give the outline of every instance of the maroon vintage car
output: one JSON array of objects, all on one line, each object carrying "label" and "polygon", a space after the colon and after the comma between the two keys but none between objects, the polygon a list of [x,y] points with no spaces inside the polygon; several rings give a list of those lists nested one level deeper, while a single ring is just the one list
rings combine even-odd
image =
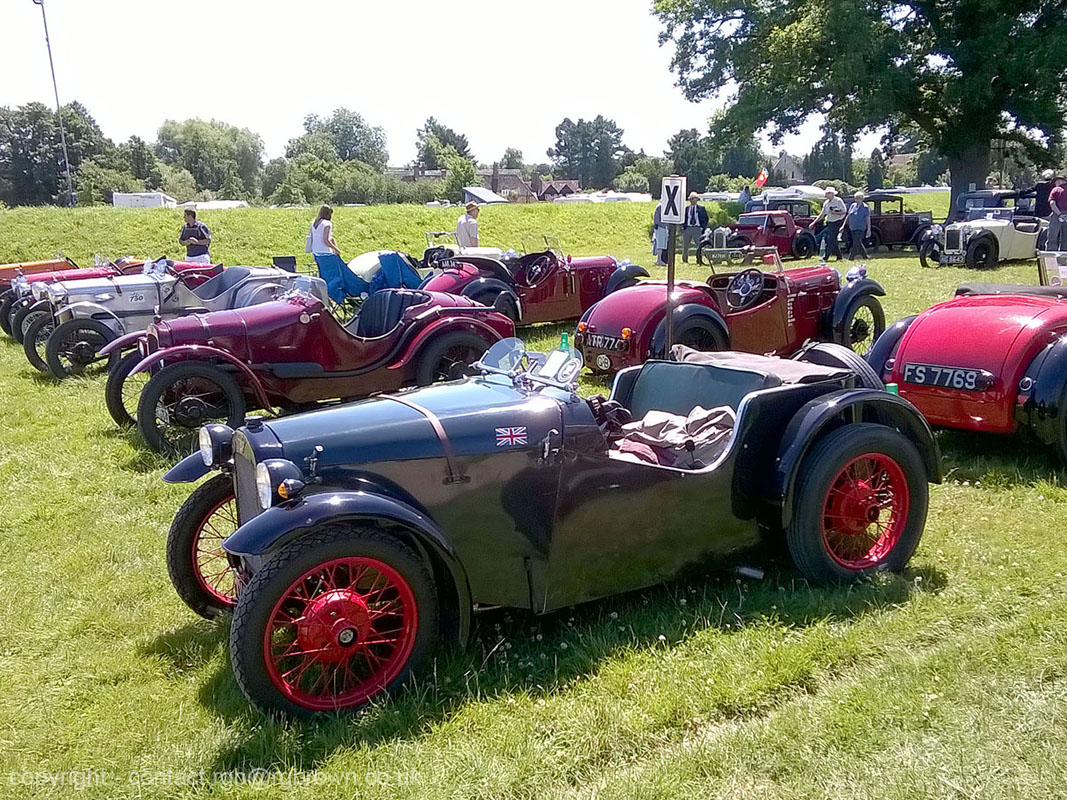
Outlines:
[{"label": "maroon vintage car", "polygon": [[707,250],[733,249],[751,247],[763,248],[774,247],[784,256],[791,256],[797,259],[807,259],[817,252],[816,238],[812,231],[800,226],[789,211],[779,210],[762,210],[740,214],[737,224],[713,232],[710,248],[701,251],[704,258],[714,257],[715,253]]},{"label": "maroon vintage car", "polygon": [[[728,265],[731,271],[711,276],[707,283],[678,281],[673,294],[673,342],[704,351],[731,350],[788,357],[809,341],[820,340],[841,343],[862,354],[869,348],[885,328],[884,312],[877,298],[886,292],[857,267],[843,284],[839,272],[825,265],[784,269],[776,249],[758,250],[751,249],[715,251],[715,263]],[[588,366],[598,373],[610,373],[667,355],[666,334],[666,289],[663,281],[643,281],[638,285],[615,293],[593,306],[578,323],[574,341]],[[762,269],[754,266],[756,255],[762,256]]]},{"label": "maroon vintage car", "polygon": [[426,290],[461,295],[495,308],[508,316],[518,325],[578,319],[591,305],[617,289],[632,285],[641,277],[648,277],[648,272],[641,267],[617,260],[610,256],[579,257],[563,256],[549,250],[500,260],[483,256],[460,255],[446,265],[442,271],[429,277],[421,287]]},{"label": "maroon vintage car", "polygon": [[[883,192],[874,192],[866,196],[866,202],[871,208],[871,234],[864,243],[869,250],[884,245],[889,249],[897,246],[918,246],[924,232],[933,225],[932,212],[915,212],[905,211],[903,197]],[[847,247],[851,234],[846,226],[841,232]]]},{"label": "maroon vintage car", "polygon": [[178,318],[148,326],[140,359],[128,372],[132,376],[146,370],[154,373],[142,390],[137,409],[137,425],[148,446],[159,452],[185,452],[194,444],[199,426],[214,420],[238,427],[248,408],[302,410],[328,400],[346,400],[462,375],[496,340],[513,335],[514,325],[507,317],[468,298],[420,290],[387,289],[370,295],[354,321],[343,327],[317,297],[296,291],[284,299],[243,308]]}]

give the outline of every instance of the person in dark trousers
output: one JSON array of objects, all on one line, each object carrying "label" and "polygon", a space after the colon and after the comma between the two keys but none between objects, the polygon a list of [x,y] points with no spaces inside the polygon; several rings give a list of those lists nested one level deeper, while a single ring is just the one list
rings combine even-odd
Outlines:
[{"label": "person in dark trousers", "polygon": [[192,209],[186,209],[184,213],[184,223],[179,236],[179,244],[186,247],[186,260],[203,263],[211,263],[209,251],[212,239],[210,229],[202,222],[197,219],[196,211]]},{"label": "person in dark trousers", "polygon": [[1050,210],[1048,236],[1046,247],[1048,251],[1062,252],[1067,251],[1067,179],[1062,176],[1057,176],[1052,180],[1053,186],[1049,198]]},{"label": "person in dark trousers", "polygon": [[655,207],[653,218],[652,241],[652,251],[657,259],[657,266],[667,266],[668,227],[662,221],[662,201]]},{"label": "person in dark trousers", "polygon": [[843,201],[836,196],[836,190],[832,187],[828,187],[825,191],[826,199],[819,214],[812,223],[810,228],[813,232],[819,221],[825,220],[826,224],[824,231],[826,248],[825,257],[827,259],[834,255],[839,262],[842,256],[839,248],[838,235],[847,214],[847,209]]},{"label": "person in dark trousers", "polygon": [[709,224],[709,216],[707,210],[699,204],[699,196],[695,191],[689,194],[689,204],[685,210],[682,234],[682,263],[688,263],[689,248],[691,244],[695,245],[697,260],[698,264],[702,264],[700,245],[703,235]]},{"label": "person in dark trousers", "polygon": [[1051,209],[1049,199],[1050,194],[1052,190],[1055,174],[1053,170],[1047,169],[1041,174],[1041,180],[1034,187],[1035,196],[1034,215],[1039,218],[1048,218],[1051,214]]},{"label": "person in dark trousers", "polygon": [[869,257],[864,241],[871,236],[871,210],[865,201],[865,194],[861,191],[857,191],[847,213],[847,222],[849,234],[849,260],[855,260],[857,251],[862,251],[864,260]]}]

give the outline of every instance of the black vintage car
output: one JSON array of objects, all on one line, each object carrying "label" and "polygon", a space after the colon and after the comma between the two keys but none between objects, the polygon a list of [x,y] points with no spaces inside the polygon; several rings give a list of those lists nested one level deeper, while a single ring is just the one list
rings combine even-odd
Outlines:
[{"label": "black vintage car", "polygon": [[[803,577],[822,583],[905,567],[919,541],[927,514],[928,481],[940,481],[938,451],[925,421],[910,404],[883,389],[878,378],[835,345],[817,344],[790,360],[736,353],[700,353],[677,345],[673,361],[652,361],[618,373],[609,398],[582,399],[574,392],[582,358],[570,347],[542,356],[527,353],[520,339],[495,344],[480,363],[477,377],[266,422],[253,420],[235,432],[218,424],[201,430],[202,452],[186,458],[165,477],[171,482],[194,481],[216,467],[233,477],[214,477],[216,497],[198,500],[200,513],[235,505],[237,528],[222,544],[237,587],[229,650],[237,682],[252,702],[267,710],[298,714],[357,707],[398,685],[425,661],[438,638],[465,641],[475,605],[509,606],[541,613],[668,580],[694,565],[723,565],[752,554],[768,535],[784,541]],[[197,551],[198,516],[189,509],[172,545],[181,559]],[[197,594],[194,568],[171,561],[184,597]]]}]

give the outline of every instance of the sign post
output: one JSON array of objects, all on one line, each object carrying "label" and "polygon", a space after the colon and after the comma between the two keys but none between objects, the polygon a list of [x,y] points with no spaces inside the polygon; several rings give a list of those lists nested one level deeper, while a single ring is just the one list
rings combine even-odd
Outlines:
[{"label": "sign post", "polygon": [[673,341],[673,297],[675,278],[675,251],[679,229],[683,222],[687,178],[683,176],[672,175],[663,177],[661,188],[661,222],[668,226],[666,320],[664,357],[668,359]]}]

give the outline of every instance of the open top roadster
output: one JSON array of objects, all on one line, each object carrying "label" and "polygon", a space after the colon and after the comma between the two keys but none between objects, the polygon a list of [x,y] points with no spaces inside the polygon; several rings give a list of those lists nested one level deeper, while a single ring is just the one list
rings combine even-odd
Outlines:
[{"label": "open top roadster", "polygon": [[1010,208],[985,208],[977,207],[969,210],[963,220],[943,226],[935,225],[925,230],[919,249],[919,257],[923,266],[940,265],[963,265],[976,269],[988,269],[996,266],[998,262],[1034,258],[1038,250],[1044,246],[1048,227],[1046,221]]},{"label": "open top roadster", "polygon": [[[673,295],[674,342],[705,351],[732,349],[760,354],[791,355],[809,340],[835,341],[864,353],[885,328],[884,313],[877,297],[886,294],[879,284],[865,277],[865,270],[856,270],[843,285],[838,271],[828,266],[801,267],[785,270],[776,250],[747,248],[706,251],[711,262],[728,271],[710,276],[708,282],[678,282]],[[596,372],[607,373],[642,363],[645,359],[666,357],[666,287],[663,281],[643,281],[636,286],[615,292],[589,309],[578,323],[575,341],[587,364]],[[762,256],[761,267],[754,266],[756,257]]]},{"label": "open top roadster", "polygon": [[628,263],[621,264],[611,256],[578,257],[562,256],[551,250],[541,252],[498,259],[464,254],[450,261],[442,262],[443,270],[427,278],[421,288],[431,291],[444,292],[470,297],[484,305],[493,306],[519,324],[562,321],[577,319],[594,303],[617,289],[636,283],[639,277],[648,277],[648,271]]},{"label": "open top roadster", "polygon": [[[238,425],[249,408],[306,408],[322,401],[353,398],[459,375],[494,343],[515,331],[510,319],[467,298],[418,290],[385,289],[368,297],[355,320],[343,327],[321,300],[298,287],[281,300],[235,310],[188,316],[149,325],[141,349],[128,366],[131,377],[150,369],[153,373],[141,392],[136,411],[137,425],[148,446],[157,451],[187,451],[194,445],[198,426],[214,420]],[[110,379],[122,374],[127,365],[117,365]]]},{"label": "open top roadster", "polygon": [[29,262],[16,262],[4,264],[0,264],[0,290],[5,290],[10,287],[12,281],[19,276],[66,269],[77,269],[78,265],[73,260],[63,257],[58,257],[54,259]]},{"label": "open top roadster", "polygon": [[785,542],[800,572],[811,581],[833,581],[906,567],[926,523],[928,481],[940,481],[939,453],[926,424],[909,403],[882,390],[855,389],[856,375],[836,362],[837,345],[818,345],[794,361],[742,354],[701,354],[678,347],[675,361],[653,361],[618,374],[610,398],[581,399],[574,391],[582,357],[571,348],[527,359],[522,341],[511,339],[496,344],[480,361],[482,376],[244,427],[208,426],[200,434],[201,452],[185,459],[164,477],[171,482],[192,482],[216,467],[231,473],[237,530],[222,543],[234,575],[237,598],[230,634],[230,658],[239,687],[264,709],[298,714],[358,707],[398,685],[424,663],[438,638],[465,641],[475,604],[503,605],[540,613],[662,582],[695,565],[727,564],[749,554],[765,535]]},{"label": "open top roadster", "polygon": [[913,403],[932,425],[974,431],[1009,434],[1025,428],[1067,460],[1067,289],[1062,283],[1067,273],[1067,253],[1042,253],[1042,276],[1050,275],[1060,285],[1032,286],[973,283],[960,285],[955,297],[894,323],[866,356],[872,368],[887,381],[898,385],[899,394]]}]

